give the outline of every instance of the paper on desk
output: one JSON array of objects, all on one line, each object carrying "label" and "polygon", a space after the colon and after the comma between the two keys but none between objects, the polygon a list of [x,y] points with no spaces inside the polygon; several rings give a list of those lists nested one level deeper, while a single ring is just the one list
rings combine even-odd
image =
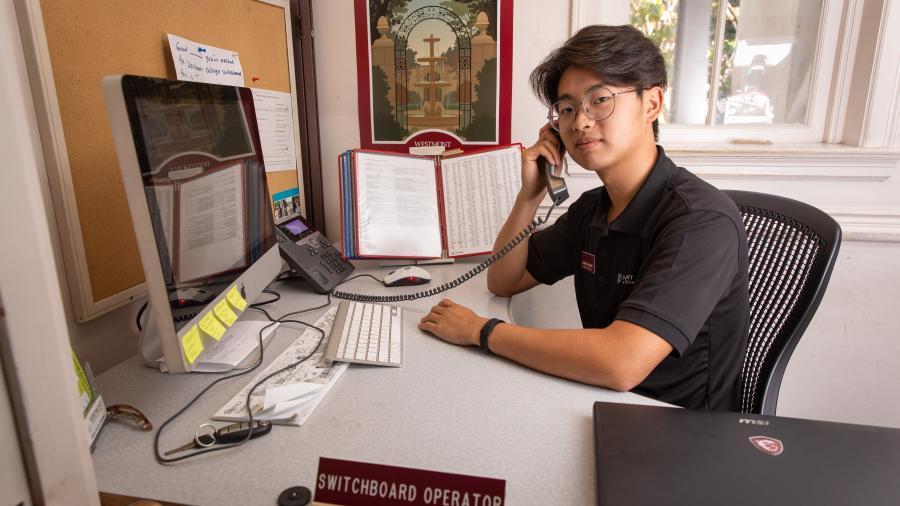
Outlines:
[{"label": "paper on desk", "polygon": [[290,170],[296,170],[296,160],[293,115],[291,103],[291,95],[287,93],[261,89],[252,89],[255,110],[266,172]]},{"label": "paper on desk", "polygon": [[251,320],[242,320],[234,323],[230,334],[210,348],[201,355],[192,370],[200,372],[222,372],[231,370],[239,365],[259,347],[260,331],[264,342],[268,337],[272,335],[279,324],[275,323],[270,325],[269,321]]},{"label": "paper on desk", "polygon": [[[299,360],[315,350],[317,344],[322,344],[310,358],[291,370],[282,373],[268,380],[255,391],[251,401],[255,419],[269,420],[273,423],[300,426],[306,421],[331,388],[347,369],[349,363],[336,363],[327,366],[322,359],[327,340],[337,309],[333,307],[315,322],[315,326],[323,330],[327,339],[320,340],[321,334],[313,329],[308,329],[267,367],[246,384],[244,388],[211,417],[216,420],[231,421],[247,420],[246,399],[250,388],[264,377]],[[309,388],[295,386],[303,382],[309,382],[321,385],[321,389],[314,393],[309,393]],[[287,386],[293,386],[298,397],[288,400],[283,395]],[[274,404],[270,402],[266,411],[266,393],[267,389],[272,389]]]},{"label": "paper on desk", "polygon": [[243,70],[237,52],[219,48],[199,43],[171,34],[167,34],[176,73],[177,80],[236,86],[244,86]]}]

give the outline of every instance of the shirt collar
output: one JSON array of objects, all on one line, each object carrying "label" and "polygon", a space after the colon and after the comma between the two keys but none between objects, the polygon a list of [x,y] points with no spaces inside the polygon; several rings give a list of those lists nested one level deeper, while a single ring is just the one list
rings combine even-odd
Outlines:
[{"label": "shirt collar", "polygon": [[592,221],[592,225],[599,227],[604,236],[608,229],[637,235],[642,231],[647,221],[658,204],[667,186],[675,167],[674,163],[666,156],[662,146],[657,146],[658,152],[656,162],[650,173],[636,194],[626,208],[611,224],[607,224],[607,216],[611,203],[606,187],[602,188],[599,204],[599,208]]}]

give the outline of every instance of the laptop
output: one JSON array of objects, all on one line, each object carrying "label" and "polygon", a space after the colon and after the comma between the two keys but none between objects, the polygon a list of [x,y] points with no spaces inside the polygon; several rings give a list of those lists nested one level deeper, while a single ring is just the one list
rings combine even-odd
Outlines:
[{"label": "laptop", "polygon": [[900,505],[900,429],[894,429],[780,417],[598,402],[594,406],[597,501],[602,506],[630,505],[750,505],[754,506],[797,505]]}]

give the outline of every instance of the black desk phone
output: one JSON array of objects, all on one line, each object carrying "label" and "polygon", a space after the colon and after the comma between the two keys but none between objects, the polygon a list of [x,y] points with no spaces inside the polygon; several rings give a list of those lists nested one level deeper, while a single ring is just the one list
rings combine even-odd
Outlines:
[{"label": "black desk phone", "polygon": [[317,293],[327,293],[343,280],[354,270],[354,266],[347,260],[343,258],[338,250],[320,233],[312,229],[301,217],[297,216],[289,219],[276,225],[276,232],[281,256],[293,270],[312,286]]}]

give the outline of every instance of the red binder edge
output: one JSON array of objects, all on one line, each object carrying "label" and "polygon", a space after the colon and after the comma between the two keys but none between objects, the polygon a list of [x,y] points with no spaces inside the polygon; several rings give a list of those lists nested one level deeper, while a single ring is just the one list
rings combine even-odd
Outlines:
[{"label": "red binder edge", "polygon": [[344,187],[344,177],[343,154],[339,154],[337,157],[338,164],[339,186],[339,202],[341,202],[340,208],[341,240],[342,243],[341,248],[341,253],[344,258],[347,259],[347,249],[348,245],[344,244],[346,236],[345,234],[344,209],[343,201],[345,188]]}]

